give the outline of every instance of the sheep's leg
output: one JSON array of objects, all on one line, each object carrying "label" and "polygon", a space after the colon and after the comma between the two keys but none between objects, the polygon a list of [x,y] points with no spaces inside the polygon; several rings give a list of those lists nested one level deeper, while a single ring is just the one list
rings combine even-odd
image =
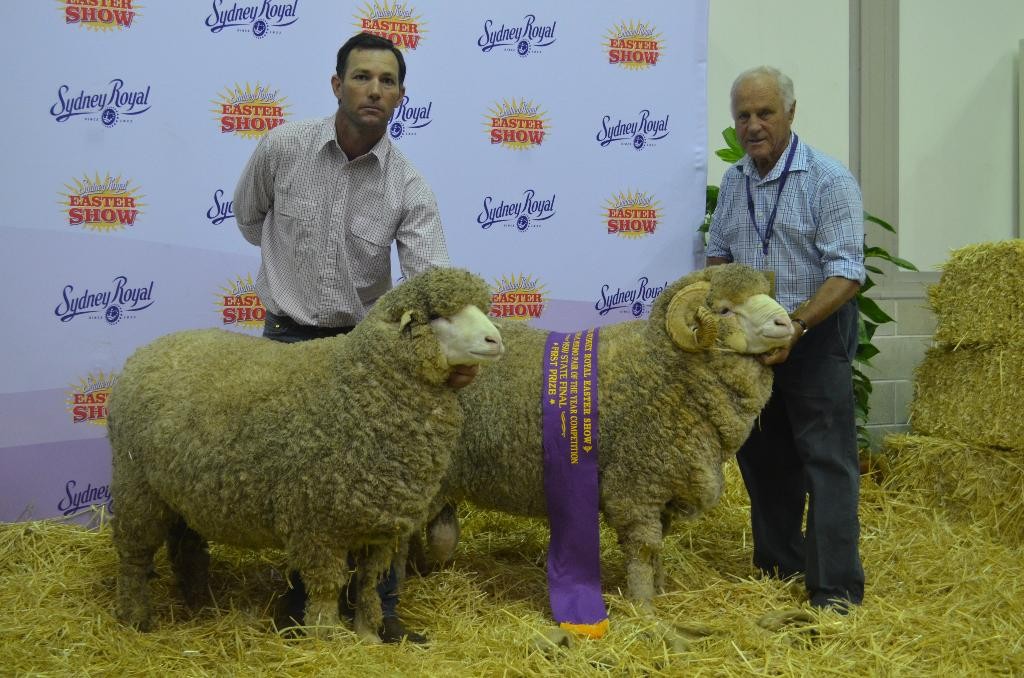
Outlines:
[{"label": "sheep's leg", "polygon": [[289,558],[291,569],[297,569],[301,574],[307,593],[304,621],[307,633],[322,638],[328,638],[342,624],[339,616],[338,599],[349,577],[349,569],[347,563],[347,551],[338,549],[334,546],[317,545],[307,540],[302,546],[301,556]]},{"label": "sheep's leg", "polygon": [[389,545],[374,545],[366,548],[357,558],[356,574],[357,578],[357,597],[354,624],[356,634],[365,639],[370,640],[371,636],[379,641],[378,630],[382,625],[381,601],[377,586],[382,577],[390,570],[395,550]]},{"label": "sheep's leg", "polygon": [[627,596],[641,605],[645,610],[652,611],[652,600],[655,594],[655,578],[660,568],[661,534],[661,522],[657,517],[652,520],[631,525],[621,539],[626,558],[627,586]]},{"label": "sheep's leg", "polygon": [[116,582],[116,614],[121,621],[144,631],[152,629],[152,607],[148,580],[155,554],[163,542],[173,518],[173,512],[156,494],[145,480],[135,464],[115,464],[114,487],[115,514],[113,520],[113,540],[118,558],[118,572]]},{"label": "sheep's leg", "polygon": [[210,601],[210,594],[208,586],[208,575],[210,558],[207,541],[188,526],[183,517],[178,515],[168,531],[167,540],[168,554],[180,593],[190,609],[197,610]]}]

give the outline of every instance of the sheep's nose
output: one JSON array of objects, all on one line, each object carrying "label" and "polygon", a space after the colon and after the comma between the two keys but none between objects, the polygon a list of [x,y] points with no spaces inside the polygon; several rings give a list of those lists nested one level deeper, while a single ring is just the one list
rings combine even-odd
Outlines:
[{"label": "sheep's nose", "polygon": [[504,349],[503,344],[501,337],[497,334],[485,336],[485,343],[494,345],[499,353],[503,353]]}]

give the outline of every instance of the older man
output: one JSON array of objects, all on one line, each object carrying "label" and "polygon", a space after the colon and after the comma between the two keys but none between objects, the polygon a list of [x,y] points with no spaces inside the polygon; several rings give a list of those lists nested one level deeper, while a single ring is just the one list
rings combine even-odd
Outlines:
[{"label": "older man", "polygon": [[[858,551],[859,527],[858,514],[859,481],[852,365],[858,342],[858,309],[854,298],[865,276],[863,261],[863,212],[859,187],[846,167],[800,140],[791,128],[797,108],[791,79],[772,67],[758,67],[738,75],[731,90],[731,108],[737,135],[747,155],[725,172],[710,230],[706,265],[738,261],[774,274],[776,297],[792,316],[795,330],[788,346],[759,358],[776,371],[772,395],[751,435],[737,456],[750,499],[755,565],[766,574],[785,578],[803,575],[811,605],[844,611],[863,600],[864,576]],[[802,531],[805,503],[807,507],[806,532]]]}]

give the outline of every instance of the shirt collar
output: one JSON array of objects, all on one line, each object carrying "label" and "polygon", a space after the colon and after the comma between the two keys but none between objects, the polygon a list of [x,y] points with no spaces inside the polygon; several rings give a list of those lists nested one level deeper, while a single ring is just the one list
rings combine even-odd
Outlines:
[{"label": "shirt collar", "polygon": [[[758,182],[762,183],[779,179],[783,170],[789,149],[789,144],[767,176],[761,178],[752,159],[746,154],[737,164],[743,174]],[[790,171],[804,171],[808,169],[808,150],[803,140],[797,137],[797,145]],[[791,137],[789,143],[793,143]]]},{"label": "shirt collar", "polygon": [[[318,135],[317,148],[323,148],[332,142],[336,143],[335,114],[322,119]],[[371,148],[368,154],[376,157],[379,165],[383,167],[386,162],[391,149],[391,142],[388,134],[386,131],[381,139]]]}]

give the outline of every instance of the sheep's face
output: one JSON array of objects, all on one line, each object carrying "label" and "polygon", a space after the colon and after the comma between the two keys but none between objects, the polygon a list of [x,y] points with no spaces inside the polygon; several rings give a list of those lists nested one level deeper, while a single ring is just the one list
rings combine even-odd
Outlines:
[{"label": "sheep's face", "polygon": [[431,319],[430,325],[443,353],[449,365],[470,365],[496,361],[505,351],[500,333],[484,312],[470,303],[453,315]]},{"label": "sheep's face", "polygon": [[788,344],[792,333],[792,324],[784,308],[769,296],[769,284],[764,275],[754,269],[736,264],[709,268],[691,283],[675,292],[669,303],[666,318],[666,328],[675,343],[685,351],[707,350],[714,347],[746,354],[759,354]]}]

